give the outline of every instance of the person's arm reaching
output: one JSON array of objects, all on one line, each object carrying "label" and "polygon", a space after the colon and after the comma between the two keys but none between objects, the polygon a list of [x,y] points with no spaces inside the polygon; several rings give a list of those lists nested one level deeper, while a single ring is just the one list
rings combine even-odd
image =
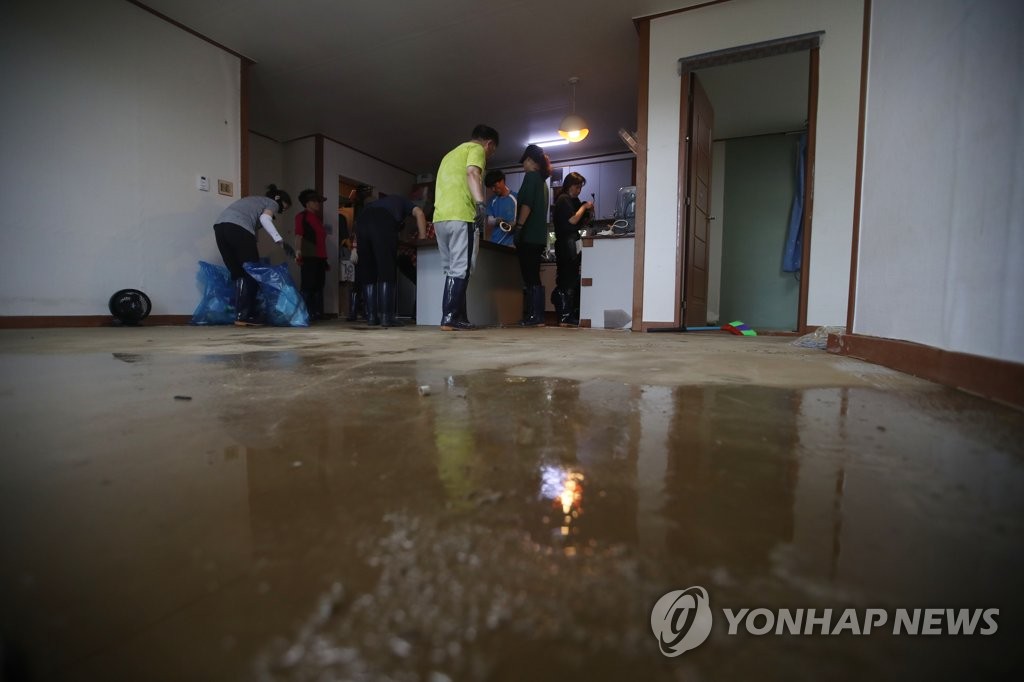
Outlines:
[{"label": "person's arm reaching", "polygon": [[267,209],[261,214],[259,219],[262,226],[271,237],[275,243],[280,243],[284,240],[277,230],[273,222],[272,213],[270,209]]},{"label": "person's arm reaching", "polygon": [[474,224],[476,229],[482,232],[486,223],[487,211],[484,201],[484,193],[480,167],[470,165],[467,168],[467,180],[471,194],[475,203],[475,213]]},{"label": "person's arm reaching", "polygon": [[475,203],[484,203],[484,192],[481,173],[481,168],[476,166],[467,166],[467,181],[471,195]]},{"label": "person's arm reaching", "polygon": [[572,225],[577,225],[587,212],[589,210],[593,208],[593,204],[590,202],[584,202],[568,221]]},{"label": "person's arm reaching", "polygon": [[306,229],[305,225],[304,216],[305,210],[296,215],[295,220],[294,234],[295,238],[295,243],[294,247],[296,251],[296,261],[300,266],[302,263],[302,255],[301,251],[302,247],[302,241]]},{"label": "person's arm reaching", "polygon": [[412,212],[412,214],[416,221],[418,237],[421,241],[427,239],[427,222],[425,212],[419,207],[415,207]]},{"label": "person's arm reaching", "polygon": [[296,252],[294,248],[285,242],[277,230],[273,223],[271,210],[267,209],[260,215],[260,222],[263,227],[271,237],[276,244],[280,244],[288,257],[294,257]]}]

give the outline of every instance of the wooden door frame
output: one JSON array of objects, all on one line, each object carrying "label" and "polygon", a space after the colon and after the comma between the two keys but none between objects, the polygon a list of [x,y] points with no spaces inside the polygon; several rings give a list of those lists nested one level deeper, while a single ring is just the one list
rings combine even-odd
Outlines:
[{"label": "wooden door frame", "polygon": [[694,71],[689,70],[681,74],[680,99],[680,120],[679,133],[678,170],[676,244],[676,264],[675,273],[673,326],[681,330],[685,328],[685,321],[682,311],[685,271],[685,264],[689,247],[687,231],[689,208],[686,203],[686,199],[690,194],[692,179],[689,172],[692,149],[691,138],[693,133],[691,115]]},{"label": "wooden door frame", "polygon": [[804,334],[811,332],[807,324],[807,309],[809,293],[809,271],[813,205],[818,89],[820,47],[813,47],[809,53],[808,116],[807,143],[805,150],[802,232],[803,236],[798,303],[797,333]]},{"label": "wooden door frame", "polygon": [[689,126],[689,90],[690,74],[700,69],[800,51],[809,51],[808,98],[808,121],[803,208],[803,245],[798,302],[797,332],[805,333],[809,330],[806,322],[809,285],[809,267],[813,201],[815,146],[816,135],[820,40],[824,32],[819,31],[700,54],[680,59],[680,133],[679,137],[676,236],[677,254],[675,280],[675,303],[672,322],[642,322],[643,329],[669,328],[683,330],[682,307],[682,282],[686,233],[685,198],[689,184],[687,130]]}]

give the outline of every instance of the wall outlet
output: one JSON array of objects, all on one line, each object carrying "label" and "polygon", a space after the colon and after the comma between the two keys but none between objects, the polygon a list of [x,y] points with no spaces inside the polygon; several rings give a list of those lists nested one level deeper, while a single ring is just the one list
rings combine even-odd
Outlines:
[{"label": "wall outlet", "polygon": [[197,189],[201,191],[209,191],[210,187],[209,179],[206,176],[198,175],[196,180],[197,184]]}]

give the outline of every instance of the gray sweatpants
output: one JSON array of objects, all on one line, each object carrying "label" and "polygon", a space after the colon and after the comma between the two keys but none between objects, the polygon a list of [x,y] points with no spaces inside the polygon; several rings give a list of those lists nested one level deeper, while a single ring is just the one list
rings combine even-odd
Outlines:
[{"label": "gray sweatpants", "polygon": [[441,221],[434,223],[438,247],[441,258],[442,267],[446,277],[465,279],[471,270],[471,263],[474,227],[472,223],[461,221]]}]

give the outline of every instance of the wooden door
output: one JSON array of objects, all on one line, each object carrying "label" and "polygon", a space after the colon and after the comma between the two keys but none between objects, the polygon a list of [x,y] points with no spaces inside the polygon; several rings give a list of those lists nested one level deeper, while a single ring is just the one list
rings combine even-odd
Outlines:
[{"label": "wooden door", "polygon": [[688,98],[684,128],[684,139],[686,143],[685,163],[681,180],[686,199],[682,202],[685,213],[685,226],[683,235],[681,320],[683,327],[705,326],[707,322],[708,269],[711,210],[710,196],[712,153],[713,108],[696,74],[688,71],[683,77],[684,97]]}]

